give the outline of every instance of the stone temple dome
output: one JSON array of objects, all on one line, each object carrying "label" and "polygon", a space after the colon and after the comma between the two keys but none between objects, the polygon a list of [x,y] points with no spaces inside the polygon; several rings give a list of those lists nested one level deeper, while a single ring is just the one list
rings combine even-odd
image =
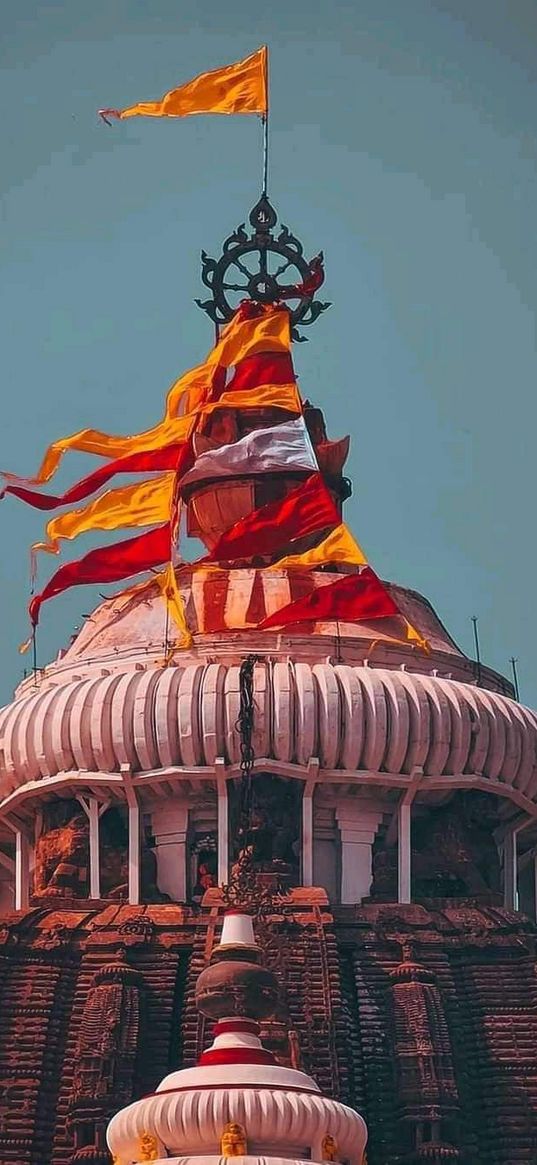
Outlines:
[{"label": "stone temple dome", "polygon": [[[241,660],[255,654],[253,746],[261,800],[271,803],[270,785],[285,791],[297,834],[287,842],[288,875],[295,885],[322,884],[337,901],[357,901],[370,893],[375,855],[398,805],[412,803],[419,818],[459,793],[472,791],[493,796],[499,822],[534,816],[537,791],[537,718],[512,698],[510,685],[483,665],[476,684],[476,665],[460,652],[428,603],[414,592],[392,587],[402,611],[426,633],[431,648],[427,656],[390,637],[390,624],[321,624],[279,633],[255,631],[252,626],[305,583],[296,572],[245,570],[196,572],[180,581],[194,640],[191,650],[174,650],[173,637],[166,643],[166,606],[158,587],[137,589],[103,603],[87,620],[69,648],[39,675],[23,681],[12,704],[0,712],[2,813],[32,830],[36,812],[44,816],[53,834],[63,802],[73,801],[78,815],[89,812],[91,897],[101,896],[101,872],[96,861],[101,815],[127,819],[133,801],[152,840],[156,889],[176,901],[186,900],[198,881],[192,852],[205,840],[209,848],[198,865],[210,866],[209,880],[226,881],[237,854],[230,840],[236,830],[236,791],[241,757],[238,727]],[[59,893],[49,862],[42,862],[39,894]],[[211,631],[217,606],[228,612],[232,630]],[[140,897],[141,868],[129,865],[130,894]],[[399,868],[399,893],[407,898],[410,889]],[[322,585],[325,575],[309,573],[307,585]],[[379,864],[391,861],[388,848]]]},{"label": "stone temple dome", "polygon": [[[172,463],[187,530],[209,553],[196,563],[171,569],[171,493],[167,501],[166,570],[103,600],[53,662],[25,678],[0,716],[0,979],[4,1020],[0,1030],[0,1163],[25,1165],[134,1165],[149,1160],[212,1165],[238,1155],[246,1165],[283,1165],[283,1161],[360,1165],[367,1132],[367,1165],[441,1165],[520,1165],[537,1160],[537,990],[535,974],[537,858],[537,716],[518,702],[508,680],[461,652],[425,597],[376,578],[344,525],[341,508],[351,489],[343,473],[349,438],[329,442],[321,410],[299,399],[289,350],[291,330],[314,320],[311,288],[322,275],[320,258],[300,269],[299,306],[287,318],[285,352],[257,352],[232,365],[239,384],[229,407],[221,404],[233,381],[224,380],[191,439],[186,488]],[[264,543],[243,558],[210,552],[243,523],[274,505],[284,510],[313,476],[329,526],[299,527],[271,554]],[[364,580],[384,596],[375,618],[300,622],[270,631],[260,625],[296,601],[335,614],[322,590],[341,584],[356,595]],[[285,459],[276,472],[221,472],[222,448],[236,469],[237,446],[266,450],[286,413],[280,400],[294,400],[306,464],[294,471]],[[277,217],[265,198],[251,214],[252,240],[240,229],[226,247],[278,247],[295,258],[302,248],[288,231],[270,235]],[[245,319],[281,326],[282,307],[256,303]],[[327,559],[319,552],[337,530],[344,530],[345,555]],[[189,634],[187,647],[169,613],[178,590]],[[248,907],[263,938],[264,967],[258,961]]]}]

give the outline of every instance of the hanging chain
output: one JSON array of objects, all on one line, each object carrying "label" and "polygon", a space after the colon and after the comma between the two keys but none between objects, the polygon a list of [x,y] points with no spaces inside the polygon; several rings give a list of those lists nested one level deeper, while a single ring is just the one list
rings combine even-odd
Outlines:
[{"label": "hanging chain", "polygon": [[249,831],[251,827],[252,803],[252,773],[255,757],[252,741],[254,725],[254,706],[253,685],[254,667],[259,658],[255,655],[249,655],[241,664],[239,676],[239,687],[240,699],[239,714],[236,724],[236,728],[239,734],[241,759],[240,765],[241,773],[240,805],[241,823],[244,830]]}]

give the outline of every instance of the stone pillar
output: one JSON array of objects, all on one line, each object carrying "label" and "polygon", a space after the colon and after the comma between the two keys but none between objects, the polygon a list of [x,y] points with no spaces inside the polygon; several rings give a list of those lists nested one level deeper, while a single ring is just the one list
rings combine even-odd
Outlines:
[{"label": "stone pillar", "polygon": [[314,782],[307,782],[303,788],[302,811],[302,839],[301,882],[304,887],[313,887],[313,798],[315,787]]},{"label": "stone pillar", "polygon": [[341,801],[336,810],[336,816],[340,831],[341,845],[341,903],[348,904],[358,903],[370,894],[372,878],[372,846],[383,815],[381,810],[357,798]]},{"label": "stone pillar", "polygon": [[140,811],[138,803],[128,805],[128,842],[129,846],[128,861],[128,876],[129,904],[136,905],[140,904],[141,890],[141,844]]},{"label": "stone pillar", "polygon": [[169,895],[172,901],[185,902],[187,895],[187,864],[186,841],[188,825],[188,803],[173,800],[156,807],[152,813],[152,828],[155,841],[155,850],[157,866],[157,884],[160,891]]},{"label": "stone pillar", "polygon": [[403,799],[399,805],[398,812],[398,903],[411,903],[411,835],[412,805]]},{"label": "stone pillar", "polygon": [[219,887],[229,882],[229,816],[227,782],[223,773],[219,773],[217,777],[217,793],[218,799],[217,803],[218,819],[218,868],[217,879]]},{"label": "stone pillar", "polygon": [[99,803],[96,797],[89,797],[87,804],[87,810],[89,822],[89,866],[90,880],[89,895],[90,899],[100,899],[100,855],[99,832]]},{"label": "stone pillar", "polygon": [[16,830],[15,837],[15,910],[23,910],[27,908],[29,904],[29,844],[26,835],[20,830]]}]

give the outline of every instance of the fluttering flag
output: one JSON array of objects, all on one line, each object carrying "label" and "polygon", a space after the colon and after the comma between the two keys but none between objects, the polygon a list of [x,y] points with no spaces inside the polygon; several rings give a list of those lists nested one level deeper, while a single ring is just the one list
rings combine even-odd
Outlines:
[{"label": "fluttering flag", "polygon": [[49,495],[21,486],[7,483],[3,492],[16,496],[33,507],[42,511],[48,511],[83,500],[97,491],[113,477],[122,474],[168,470],[174,470],[177,475],[181,475],[193,459],[190,443],[182,442],[139,453],[135,453],[114,460],[100,467],[76,483],[60,495]]},{"label": "fluttering flag", "polygon": [[342,523],[329,533],[318,545],[311,549],[295,555],[287,555],[270,566],[270,570],[301,568],[306,570],[330,564],[366,565],[367,560],[363,552],[346,525]]},{"label": "fluttering flag", "polygon": [[317,588],[309,595],[286,605],[266,618],[258,625],[258,629],[265,630],[306,622],[361,622],[399,615],[399,608],[370,566],[365,566],[356,574],[343,575],[335,582]]},{"label": "fluttering flag", "polygon": [[204,557],[201,562],[228,562],[259,556],[270,556],[293,541],[321,529],[339,525],[341,520],[330,494],[320,474],[315,473],[280,500],[274,501],[248,514],[222,535],[209,555]]},{"label": "fluttering flag", "polygon": [[149,526],[169,520],[175,481],[175,473],[170,473],[104,492],[81,509],[68,511],[50,520],[46,527],[47,542],[33,544],[32,550],[59,554],[61,539],[72,540],[81,534],[96,530],[114,530],[122,528]]},{"label": "fluttering flag", "polygon": [[29,606],[29,614],[33,626],[37,626],[41,605],[47,600],[74,586],[84,584],[115,582],[161,565],[171,558],[170,525],[168,523],[113,545],[92,550],[79,560],[63,564],[54,574],[40,594],[33,596]]},{"label": "fluttering flag", "polygon": [[314,451],[303,417],[269,428],[255,430],[237,441],[206,451],[199,456],[193,466],[181,479],[181,489],[201,480],[209,480],[230,475],[239,476],[283,472],[305,472],[310,474],[318,469]]},{"label": "fluttering flag", "polygon": [[[44,484],[50,480],[56,471],[63,455],[68,449],[115,459],[187,440],[198,420],[199,409],[207,402],[207,407],[212,408],[211,398],[217,385],[223,384],[222,375],[223,369],[234,366],[247,357],[265,351],[288,352],[290,347],[290,318],[287,310],[269,307],[255,313],[243,313],[240,308],[223,331],[221,339],[209,354],[206,363],[189,371],[174,384],[168,393],[164,417],[155,427],[134,435],[126,436],[110,435],[98,430],[86,429],[54,441],[47,449],[37,475],[31,479],[3,472],[8,483],[24,486]],[[298,412],[296,385],[291,384],[287,393],[285,385],[280,387],[281,407]],[[192,396],[196,403],[192,410],[179,416],[178,410],[184,398],[190,403]],[[251,408],[263,402],[261,394],[259,399],[250,403]],[[244,402],[237,396],[235,407],[243,407]],[[219,407],[230,406],[227,398]],[[279,398],[276,385],[273,399]]]},{"label": "fluttering flag", "polygon": [[184,649],[192,646],[192,637],[187,625],[183,601],[178,585],[173,563],[169,561],[165,571],[157,575],[155,579],[165,599],[168,610],[180,634],[181,638],[179,646]]},{"label": "fluttering flag", "polygon": [[243,357],[234,367],[234,372],[232,378],[226,386],[226,391],[238,391],[251,390],[265,384],[282,385],[295,383],[295,376],[291,354],[289,350],[272,350]]},{"label": "fluttering flag", "polygon": [[256,305],[255,313],[251,309],[251,304],[239,308],[228,324],[222,329],[219,340],[208,357],[208,363],[228,368],[259,353],[278,352],[289,352],[291,343],[291,319],[289,311],[285,306],[276,304],[264,305]]},{"label": "fluttering flag", "polygon": [[139,115],[153,117],[184,117],[196,114],[255,114],[266,115],[268,107],[267,64],[267,47],[263,46],[248,57],[233,64],[198,75],[192,80],[168,92],[158,101],[139,103],[121,110],[113,109],[103,109],[98,111],[105,120],[109,117],[124,119]]},{"label": "fluttering flag", "polygon": [[295,415],[302,412],[302,402],[296,385],[274,385],[264,384],[255,389],[239,391],[224,391],[218,399],[203,406],[203,412],[208,415],[224,408],[244,410],[253,408],[260,409],[277,408]]}]

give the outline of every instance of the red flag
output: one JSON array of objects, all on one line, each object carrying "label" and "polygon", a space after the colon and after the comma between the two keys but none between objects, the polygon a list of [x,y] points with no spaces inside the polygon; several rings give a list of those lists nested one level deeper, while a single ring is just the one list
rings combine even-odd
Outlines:
[{"label": "red flag", "polygon": [[246,357],[237,364],[232,378],[226,387],[226,391],[255,388],[263,384],[288,384],[296,382],[292,359],[290,353],[273,351],[274,352],[259,353]]},{"label": "red flag", "polygon": [[398,615],[400,611],[396,604],[371,568],[366,565],[359,574],[345,575],[332,584],[315,589],[311,594],[286,605],[266,618],[258,625],[258,629],[264,630],[307,621],[321,622],[336,621],[357,622]]},{"label": "red flag", "polygon": [[117,474],[176,469],[179,474],[191,467],[189,463],[192,458],[190,442],[181,442],[158,449],[135,453],[116,459],[100,467],[73,485],[62,495],[45,495],[36,490],[10,484],[6,485],[3,492],[12,494],[37,509],[45,511],[52,510],[64,505],[75,503],[89,496]]},{"label": "red flag", "polygon": [[248,514],[221,536],[213,550],[201,561],[230,561],[262,555],[270,555],[277,551],[284,552],[291,541],[320,529],[340,525],[341,519],[321,476],[317,473],[312,475],[282,499],[270,503]]},{"label": "red flag", "polygon": [[41,606],[43,602],[76,585],[95,583],[111,583],[150,569],[171,559],[170,523],[166,523],[134,538],[92,550],[79,560],[62,565],[54,574],[41,593],[33,597],[29,606],[30,617],[33,627],[37,625]]}]

